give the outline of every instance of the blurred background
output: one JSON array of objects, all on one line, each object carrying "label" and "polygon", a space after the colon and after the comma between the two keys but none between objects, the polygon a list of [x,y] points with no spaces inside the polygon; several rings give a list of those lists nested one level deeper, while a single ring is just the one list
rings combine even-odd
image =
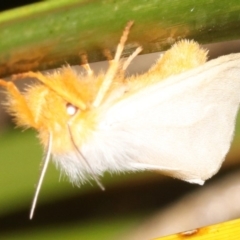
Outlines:
[{"label": "blurred background", "polygon": [[[60,176],[59,172],[53,164],[49,165],[40,194],[33,220],[29,220],[29,213],[32,200],[40,172],[40,164],[44,154],[34,131],[30,130],[23,131],[15,128],[10,118],[1,105],[0,112],[0,234],[0,239],[63,239],[67,238],[72,239],[148,239],[236,218],[240,217],[240,209],[239,205],[240,199],[240,153],[239,149],[240,139],[240,115],[236,125],[236,134],[230,151],[219,173],[206,182],[204,186],[198,186],[163,176],[157,173],[151,172],[111,175],[106,173],[102,181],[107,191],[102,192],[95,183],[83,185],[79,188],[71,185],[64,176]],[[232,41],[205,45],[209,50],[209,56],[212,58],[233,52],[240,52],[240,41]],[[138,56],[129,67],[128,74],[133,74],[146,71],[159,57],[159,53],[151,53]],[[2,11],[11,8],[30,3],[30,1],[18,2],[15,6],[13,2],[0,5]],[[91,63],[91,66],[95,72],[106,69],[107,62]],[[1,91],[0,101],[4,101],[4,95]],[[23,80],[20,89],[25,84]],[[74,66],[80,71],[80,67]]]}]

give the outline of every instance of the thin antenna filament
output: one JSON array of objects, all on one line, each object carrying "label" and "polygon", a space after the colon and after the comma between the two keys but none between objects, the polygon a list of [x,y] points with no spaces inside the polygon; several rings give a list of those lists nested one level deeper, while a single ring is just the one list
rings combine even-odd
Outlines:
[{"label": "thin antenna filament", "polygon": [[76,151],[79,155],[84,161],[90,170],[91,173],[93,178],[102,191],[106,190],[105,189],[104,187],[100,182],[92,169],[89,163],[82,153],[81,153],[76,144],[73,137],[69,124],[67,124],[70,137],[72,143]]},{"label": "thin antenna filament", "polygon": [[38,197],[41,187],[46,171],[50,160],[51,155],[52,141],[52,135],[53,134],[49,133],[48,146],[46,156],[44,160],[43,168],[42,169],[39,180],[38,181],[36,190],[34,196],[33,201],[31,206],[30,215],[30,219],[34,218],[33,217],[34,212],[36,205]]}]

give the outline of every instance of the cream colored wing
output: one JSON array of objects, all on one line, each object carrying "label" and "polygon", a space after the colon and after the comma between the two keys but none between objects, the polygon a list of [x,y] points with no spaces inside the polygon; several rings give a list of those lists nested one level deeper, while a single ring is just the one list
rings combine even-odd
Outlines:
[{"label": "cream colored wing", "polygon": [[240,99],[240,54],[231,54],[211,61],[197,68],[176,76],[171,77],[163,81],[145,88],[119,101],[102,114],[98,127],[90,144],[86,144],[82,149],[83,154],[91,163],[96,173],[106,170],[113,171],[151,169],[163,171],[167,175],[187,181],[201,184],[207,179],[213,176],[219,169],[229,149],[233,136]]}]

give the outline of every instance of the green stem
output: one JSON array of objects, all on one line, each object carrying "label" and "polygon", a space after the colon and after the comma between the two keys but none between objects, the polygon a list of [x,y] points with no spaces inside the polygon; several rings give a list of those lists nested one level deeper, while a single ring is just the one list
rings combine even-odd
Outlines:
[{"label": "green stem", "polygon": [[103,50],[107,48],[114,51],[126,23],[130,20],[135,20],[135,25],[130,34],[124,54],[128,54],[137,44],[142,45],[144,49],[143,53],[149,53],[164,50],[176,41],[182,38],[194,39],[202,43],[209,43],[236,39],[240,37],[240,0],[234,0],[148,0],[107,0],[103,1],[97,0],[62,0],[58,1],[51,0],[0,13],[0,30],[1,34],[0,47],[0,75],[4,76],[19,72],[31,70],[40,70],[58,67],[66,63],[75,64],[80,64],[79,53],[87,53],[90,62],[104,60]]}]

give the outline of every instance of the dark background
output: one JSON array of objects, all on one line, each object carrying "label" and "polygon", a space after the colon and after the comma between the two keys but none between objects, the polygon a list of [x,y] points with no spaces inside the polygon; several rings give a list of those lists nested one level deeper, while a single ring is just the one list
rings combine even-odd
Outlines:
[{"label": "dark background", "polygon": [[40,2],[42,1],[32,1],[28,0],[22,1],[24,0],[19,1],[19,0],[17,1],[1,2],[0,3],[0,11],[2,11],[18,7],[30,4],[33,3]]}]

